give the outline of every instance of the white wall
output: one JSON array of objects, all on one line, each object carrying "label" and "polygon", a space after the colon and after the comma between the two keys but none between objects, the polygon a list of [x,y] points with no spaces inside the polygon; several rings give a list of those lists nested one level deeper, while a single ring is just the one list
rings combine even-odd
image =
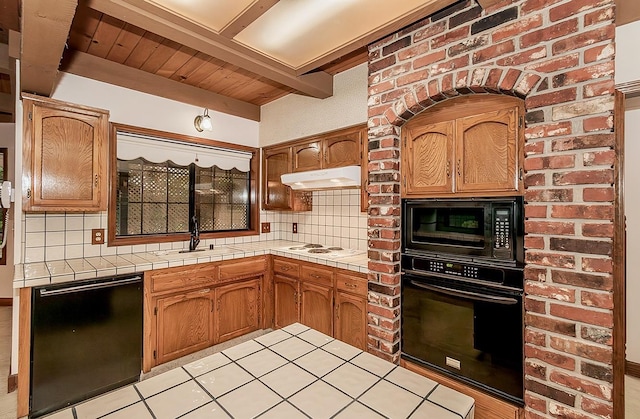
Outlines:
[{"label": "white wall", "polygon": [[[625,164],[624,177],[626,181],[624,186],[625,212],[627,219],[627,241],[626,292],[627,346],[626,359],[633,362],[640,363],[640,305],[636,303],[640,298],[640,267],[635,263],[635,259],[640,252],[640,217],[636,211],[640,206],[640,185],[633,180],[640,178],[640,165],[636,164],[640,157],[640,109],[627,109],[625,116]],[[640,37],[640,22],[636,22],[616,28],[616,69],[615,78],[616,84],[632,81],[640,80],[640,60],[637,53],[637,41]]]},{"label": "white wall", "polygon": [[354,125],[367,122],[368,76],[367,64],[365,63],[334,76],[334,95],[326,99],[317,99],[299,95],[288,95],[261,107],[260,135],[260,143],[261,147]]},{"label": "white wall", "polygon": [[61,72],[61,76],[52,97],[64,101],[110,110],[110,121],[136,126],[198,137],[206,138],[254,147],[258,146],[259,123],[254,121],[213,111],[208,111],[214,126],[213,132],[198,133],[195,129],[193,123],[195,117],[204,112],[202,108],[120,87],[74,75]]}]

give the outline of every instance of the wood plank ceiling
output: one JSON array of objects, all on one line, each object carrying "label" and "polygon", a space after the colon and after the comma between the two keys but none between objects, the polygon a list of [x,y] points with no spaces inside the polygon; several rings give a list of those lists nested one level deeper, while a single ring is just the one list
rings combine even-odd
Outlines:
[{"label": "wood plank ceiling", "polygon": [[[293,89],[196,50],[104,14],[80,5],[72,25],[68,42],[70,59],[77,52],[81,52],[202,89],[260,106],[294,91]],[[361,54],[361,62],[366,61],[366,55]]]},{"label": "wood plank ceiling", "polygon": [[[367,61],[366,44],[382,37],[456,2],[456,0],[411,0],[413,5],[406,13],[390,18],[385,26],[327,51],[311,61],[302,58],[296,65],[286,63],[251,48],[246,29],[269,13],[287,5],[298,4],[288,0],[241,0],[248,6],[223,28],[207,27],[159,6],[175,0],[0,0],[0,122],[12,120],[15,86],[13,58],[22,58],[23,90],[50,95],[55,85],[57,71],[64,71],[188,103],[252,119],[259,120],[260,106],[291,93],[304,94],[321,98],[331,95],[331,76]],[[617,22],[622,25],[640,19],[640,8],[637,0],[617,0],[618,9]],[[499,0],[475,0],[485,9]],[[60,4],[75,12],[72,22]],[[237,0],[205,0],[215,2],[230,1],[226,5],[238,6]],[[65,49],[60,63],[56,56],[56,51]],[[339,20],[344,17],[339,14],[332,18]],[[34,5],[48,10],[34,10]],[[346,7],[347,1],[335,5]]]}]

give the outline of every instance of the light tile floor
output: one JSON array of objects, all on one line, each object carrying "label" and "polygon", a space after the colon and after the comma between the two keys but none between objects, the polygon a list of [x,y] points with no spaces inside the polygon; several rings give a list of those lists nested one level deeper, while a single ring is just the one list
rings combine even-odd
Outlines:
[{"label": "light tile floor", "polygon": [[295,324],[229,348],[223,351],[90,400],[46,417],[50,419],[86,419],[103,418],[114,419],[151,418],[162,419],[185,418],[330,418],[392,418],[473,419],[474,411],[473,399],[400,367],[380,359],[300,324]]}]

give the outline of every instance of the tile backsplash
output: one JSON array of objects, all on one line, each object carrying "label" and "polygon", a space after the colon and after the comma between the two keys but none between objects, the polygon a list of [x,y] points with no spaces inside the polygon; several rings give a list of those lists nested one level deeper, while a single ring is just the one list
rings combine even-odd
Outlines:
[{"label": "tile backsplash", "polygon": [[[361,250],[367,250],[367,214],[360,212],[360,192],[357,188],[347,190],[313,191],[313,210],[309,212],[294,212],[260,211],[260,222],[271,222],[271,232],[254,236],[202,240],[200,246],[244,243],[258,241],[283,239],[308,243],[317,243]],[[103,228],[107,231],[107,212],[100,213],[22,213],[22,259],[25,263],[110,255],[170,249],[180,249],[188,247],[188,241],[182,241],[141,245],[109,247],[105,244],[91,245],[91,230],[95,228]],[[298,234],[292,234],[292,225],[297,222]]]}]

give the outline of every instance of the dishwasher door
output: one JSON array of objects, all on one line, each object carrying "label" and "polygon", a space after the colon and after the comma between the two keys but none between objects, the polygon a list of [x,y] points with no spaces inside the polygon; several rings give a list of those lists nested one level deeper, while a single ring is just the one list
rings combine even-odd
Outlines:
[{"label": "dishwasher door", "polygon": [[32,299],[30,409],[30,417],[37,417],[89,398],[96,395],[139,380],[142,360],[143,285],[141,275],[115,277],[34,288]]}]

